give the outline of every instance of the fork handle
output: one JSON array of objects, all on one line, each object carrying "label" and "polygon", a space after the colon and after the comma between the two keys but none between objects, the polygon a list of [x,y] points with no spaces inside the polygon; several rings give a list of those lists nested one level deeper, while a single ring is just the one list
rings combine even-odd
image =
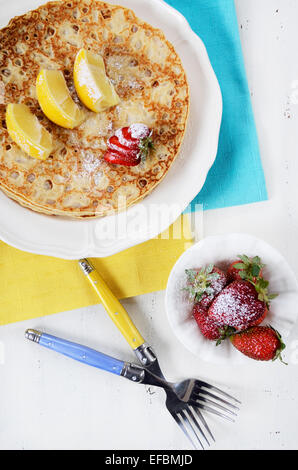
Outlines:
[{"label": "fork handle", "polygon": [[95,290],[100,300],[108,314],[129,344],[134,351],[145,343],[145,341],[133,323],[125,309],[107,285],[100,275],[89,262],[88,260],[84,259],[79,261],[80,267]]},{"label": "fork handle", "polygon": [[145,383],[145,371],[141,366],[131,363],[122,361],[77,343],[74,343],[67,340],[43,333],[40,331],[32,329],[27,329],[25,333],[25,337],[30,340],[73,359],[86,364],[123,377],[136,383]]},{"label": "fork handle", "polygon": [[26,338],[43,346],[83,363],[106,371],[118,375],[123,375],[126,363],[117,359],[82,345],[35,330],[26,330],[25,334]]}]

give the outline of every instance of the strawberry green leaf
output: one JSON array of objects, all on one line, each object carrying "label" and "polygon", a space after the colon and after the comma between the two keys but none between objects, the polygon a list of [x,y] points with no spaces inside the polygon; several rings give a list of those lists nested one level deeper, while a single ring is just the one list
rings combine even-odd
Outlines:
[{"label": "strawberry green leaf", "polygon": [[241,270],[245,268],[245,264],[243,263],[239,263],[241,262],[234,264],[233,267],[237,269]]},{"label": "strawberry green leaf", "polygon": [[240,278],[244,280],[247,279],[247,276],[245,272],[243,271],[239,271],[239,276],[242,277]]},{"label": "strawberry green leaf", "polygon": [[231,327],[227,325],[226,325],[222,327],[219,327],[218,332],[219,330],[220,338],[217,340],[216,345],[217,347],[222,341],[235,334],[236,330],[234,327]]},{"label": "strawberry green leaf", "polygon": [[261,270],[259,266],[255,264],[253,264],[251,270],[251,272],[252,276],[256,277],[259,276]]},{"label": "strawberry green leaf", "polygon": [[209,264],[206,269],[206,271],[205,269],[206,274],[210,274],[212,271],[214,267],[214,266],[213,264]]},{"label": "strawberry green leaf", "polygon": [[151,131],[148,137],[147,137],[140,139],[139,148],[139,154],[141,157],[141,158],[143,162],[146,158],[150,150],[155,150],[155,149],[152,138],[152,131]]},{"label": "strawberry green leaf", "polygon": [[263,265],[259,256],[255,256],[252,258],[250,258],[246,255],[239,255],[240,262],[234,265],[235,268],[239,270],[239,275],[241,279],[249,281],[253,284],[258,294],[258,299],[266,303],[267,307],[269,307],[270,301],[275,298],[278,294],[269,294],[268,291],[269,282],[262,277],[261,274],[262,268],[266,265]]},{"label": "strawberry green leaf", "polygon": [[246,255],[238,255],[238,256],[242,261],[243,263],[248,265],[250,264],[250,260],[248,256]]},{"label": "strawberry green leaf", "polygon": [[285,343],[283,341],[280,333],[270,325],[269,326],[275,333],[280,343],[280,345],[278,349],[277,348],[274,358],[271,360],[276,361],[274,360],[279,359],[283,364],[288,365],[287,363],[283,361],[281,353],[286,347]]},{"label": "strawberry green leaf", "polygon": [[268,297],[269,300],[272,300],[278,296],[278,294],[274,293],[276,294],[269,294]]},{"label": "strawberry green leaf", "polygon": [[218,279],[219,275],[217,272],[213,273],[214,265],[209,264],[206,268],[201,268],[200,270],[188,269],[185,270],[188,285],[182,289],[188,291],[190,300],[196,302],[200,301],[204,294],[209,296],[213,294],[214,290],[211,285],[211,281]]}]

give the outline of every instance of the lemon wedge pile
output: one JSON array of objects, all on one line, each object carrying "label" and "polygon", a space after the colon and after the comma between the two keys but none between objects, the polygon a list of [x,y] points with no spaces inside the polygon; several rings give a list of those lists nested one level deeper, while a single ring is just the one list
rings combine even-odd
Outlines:
[{"label": "lemon wedge pile", "polygon": [[85,113],[79,107],[72,99],[62,72],[58,70],[50,70],[42,69],[38,75],[36,83],[36,91],[39,104],[43,112],[50,120],[59,125],[66,128],[72,129],[82,123],[85,117]]},{"label": "lemon wedge pile", "polygon": [[51,154],[53,147],[52,136],[40,123],[35,115],[31,113],[29,107],[23,104],[8,104],[6,111],[6,124],[8,132],[13,141],[17,143],[22,150],[30,156],[39,159],[44,160]]},{"label": "lemon wedge pile", "polygon": [[[75,87],[78,95],[83,104],[91,110],[98,113],[118,104],[120,100],[112,84],[106,74],[104,61],[100,55],[95,54],[80,48],[75,60],[73,74]],[[86,112],[75,103],[71,96],[62,71],[42,69],[37,76],[36,89],[37,99],[42,110],[49,120],[64,128],[73,129],[81,124],[86,119]],[[11,138],[16,143],[30,156],[40,159],[46,159],[52,151],[53,145],[51,134],[42,126],[26,105],[12,103],[7,106],[6,115],[6,122],[8,131]]]},{"label": "lemon wedge pile", "polygon": [[95,112],[99,112],[116,105],[120,102],[120,100],[112,84],[106,74],[104,61],[101,56],[82,49],[78,53],[75,60],[73,73],[75,88],[80,99],[86,107]]}]

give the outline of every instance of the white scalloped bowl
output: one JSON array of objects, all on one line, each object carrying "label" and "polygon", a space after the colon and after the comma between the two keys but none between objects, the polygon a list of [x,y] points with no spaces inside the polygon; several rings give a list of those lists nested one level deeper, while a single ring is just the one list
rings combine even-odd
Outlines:
[{"label": "white scalloped bowl", "polygon": [[284,339],[289,335],[291,329],[296,322],[298,311],[298,285],[295,275],[285,259],[278,251],[265,242],[251,235],[238,233],[208,237],[197,243],[183,253],[174,266],[169,277],[166,292],[166,309],[169,322],[176,336],[184,346],[196,356],[205,361],[217,364],[251,364],[255,362],[242,354],[233,347],[229,340],[224,341],[221,345],[216,346],[214,341],[207,340],[201,333],[192,315],[192,304],[187,299],[183,290],[186,283],[185,269],[189,269],[212,264],[224,269],[240,255],[245,254],[252,256],[258,255],[266,266],[263,271],[265,278],[269,280],[270,291],[279,294],[272,302],[264,324],[270,324],[279,331]]},{"label": "white scalloped bowl", "polygon": [[[89,220],[73,220],[61,217],[46,216],[27,210],[8,198],[0,190],[0,238],[9,244],[25,251],[69,259],[77,259],[83,257],[104,257],[118,252],[156,236],[173,223],[202,188],[208,172],[216,157],[222,109],[222,103],[220,89],[203,43],[191,29],[184,17],[162,0],[110,0],[110,3],[116,3],[133,9],[138,16],[154,26],[163,30],[166,36],[176,49],[181,58],[186,71],[190,87],[190,111],[187,129],[181,151],[164,179],[143,201],[128,209],[125,214]],[[5,2],[5,6],[1,10],[1,21],[3,27],[11,17],[22,14],[45,2],[30,0],[22,0],[22,2]],[[125,218],[130,221],[137,220],[137,224],[127,222],[125,233],[115,233],[115,225]],[[162,217],[157,208],[162,208]],[[4,0],[0,0],[0,6],[4,5]]]}]

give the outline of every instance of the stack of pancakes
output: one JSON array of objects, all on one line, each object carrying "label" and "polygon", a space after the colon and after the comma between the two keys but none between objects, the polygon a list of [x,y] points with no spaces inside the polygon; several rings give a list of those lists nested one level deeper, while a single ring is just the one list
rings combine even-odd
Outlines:
[{"label": "stack of pancakes", "polygon": [[[0,188],[10,197],[29,209],[47,214],[77,217],[95,217],[107,215],[130,205],[147,195],[164,177],[178,153],[185,132],[189,103],[189,94],[186,76],[180,59],[172,46],[161,31],[140,20],[130,9],[93,0],[71,0],[51,2],[12,20],[0,33]],[[104,59],[107,73],[121,100],[118,106],[97,114],[87,110],[87,119],[79,126],[72,130],[60,127],[48,120],[42,112],[37,101],[35,88],[36,78],[41,68],[62,70],[74,100],[79,103],[73,84],[73,65],[76,54],[81,47],[101,55]],[[48,159],[43,161],[29,157],[9,137],[5,123],[5,112],[7,103],[26,103],[40,121],[53,135],[54,151]],[[135,123],[143,123],[153,130],[154,148],[145,161],[134,167],[108,164],[103,158],[108,139],[117,129]]]}]

